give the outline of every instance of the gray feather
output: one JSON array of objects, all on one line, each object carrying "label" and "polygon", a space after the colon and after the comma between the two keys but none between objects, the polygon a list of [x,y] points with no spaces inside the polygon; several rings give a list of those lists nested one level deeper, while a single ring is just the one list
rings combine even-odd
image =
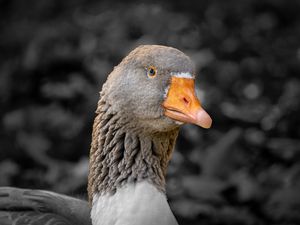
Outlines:
[{"label": "gray feather", "polygon": [[90,209],[87,202],[85,201],[48,191],[38,190],[23,189],[8,187],[0,187],[0,225],[35,225],[33,224],[41,225],[91,225],[90,214]]}]

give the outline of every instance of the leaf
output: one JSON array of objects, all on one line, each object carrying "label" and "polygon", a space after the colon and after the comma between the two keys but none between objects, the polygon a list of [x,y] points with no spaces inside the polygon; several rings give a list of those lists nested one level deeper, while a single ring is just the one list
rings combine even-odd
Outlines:
[{"label": "leaf", "polygon": [[227,187],[227,183],[211,177],[195,176],[186,176],[182,178],[182,185],[185,190],[187,194],[195,199],[198,199],[202,201],[200,202],[209,202],[212,204],[221,204],[225,201],[224,200],[220,194]]},{"label": "leaf", "polygon": [[203,215],[210,216],[214,215],[216,210],[211,205],[203,203],[198,202],[194,200],[188,199],[181,199],[174,201],[170,202],[170,205],[175,214],[182,217],[186,218],[193,219],[200,215]]},{"label": "leaf", "polygon": [[242,134],[242,129],[238,128],[234,128],[229,131],[221,138],[217,141],[217,143],[211,146],[206,150],[207,154],[202,164],[203,170],[203,174],[207,176],[219,176],[227,172],[224,169],[224,164],[229,162],[229,160],[232,156],[231,153],[233,150],[233,146]]},{"label": "leaf", "polygon": [[299,186],[295,186],[293,187],[289,187],[281,189],[278,190],[273,193],[270,198],[264,206],[264,210],[266,214],[270,217],[275,219],[277,221],[283,221],[292,223],[296,223],[300,222],[300,191],[299,193],[300,188]]}]

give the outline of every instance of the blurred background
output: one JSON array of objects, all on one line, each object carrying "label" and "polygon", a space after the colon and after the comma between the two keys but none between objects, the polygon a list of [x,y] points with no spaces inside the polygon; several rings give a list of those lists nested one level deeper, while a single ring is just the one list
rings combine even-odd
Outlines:
[{"label": "blurred background", "polygon": [[181,224],[300,224],[300,103],[300,2],[296,0],[261,0],[223,1],[219,0],[139,1],[47,0],[35,1],[0,0],[0,186],[11,186],[46,189],[85,198],[88,168],[88,158],[94,112],[102,84],[114,66],[132,49],[141,44],[161,44],[176,47],[190,56],[196,65],[198,73],[197,83],[203,104],[214,120],[213,127],[207,130],[187,125],[182,128],[168,173],[167,194],[173,211]]}]

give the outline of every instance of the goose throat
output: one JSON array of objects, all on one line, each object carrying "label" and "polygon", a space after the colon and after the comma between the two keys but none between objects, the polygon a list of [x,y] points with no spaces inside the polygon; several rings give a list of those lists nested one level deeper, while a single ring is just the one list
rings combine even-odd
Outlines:
[{"label": "goose throat", "polygon": [[90,155],[90,163],[88,189],[90,202],[92,201],[93,195],[99,193],[100,195],[108,193],[114,194],[118,188],[128,183],[133,183],[140,182],[145,180],[151,183],[161,192],[165,192],[165,177],[168,164],[171,157],[174,146],[178,133],[179,127],[170,131],[160,132],[147,132],[146,127],[139,127],[133,119],[126,118],[120,113],[112,112],[111,108],[103,99],[98,102],[97,115],[94,122],[91,148]]}]

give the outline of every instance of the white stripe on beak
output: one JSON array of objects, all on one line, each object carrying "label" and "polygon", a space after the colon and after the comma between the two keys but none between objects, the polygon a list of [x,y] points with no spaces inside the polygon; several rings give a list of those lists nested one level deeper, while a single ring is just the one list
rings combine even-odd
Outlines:
[{"label": "white stripe on beak", "polygon": [[195,79],[195,78],[191,73],[187,72],[172,72],[171,75],[179,78],[182,78]]}]

